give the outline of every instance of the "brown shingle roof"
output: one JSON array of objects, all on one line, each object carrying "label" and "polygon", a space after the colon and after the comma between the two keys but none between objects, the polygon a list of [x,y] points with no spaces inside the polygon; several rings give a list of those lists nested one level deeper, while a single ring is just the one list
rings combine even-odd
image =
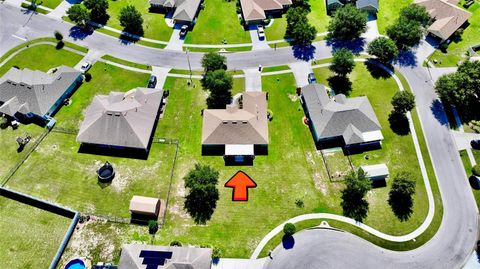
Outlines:
[{"label": "brown shingle roof", "polygon": [[459,1],[453,0],[415,0],[414,3],[421,6],[424,6],[429,14],[435,21],[428,29],[430,33],[444,40],[448,39],[453,33],[465,23],[472,14],[453,4]]},{"label": "brown shingle roof", "polygon": [[289,0],[240,0],[243,16],[246,22],[250,21],[261,20],[266,19],[265,11],[277,10],[282,9],[284,5],[291,5],[293,1]]},{"label": "brown shingle roof", "polygon": [[245,92],[243,95],[243,109],[234,106],[230,106],[226,109],[208,109],[204,111],[203,119],[202,140],[202,144],[207,145],[244,144],[257,144],[261,145],[268,144],[268,129],[267,108],[266,93],[262,92]]}]

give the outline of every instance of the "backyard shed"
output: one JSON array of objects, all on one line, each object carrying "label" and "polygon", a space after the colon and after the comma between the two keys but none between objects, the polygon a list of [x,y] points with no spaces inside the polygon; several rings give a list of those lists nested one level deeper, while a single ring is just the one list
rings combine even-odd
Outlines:
[{"label": "backyard shed", "polygon": [[158,218],[160,210],[160,203],[161,205],[160,199],[141,196],[135,196],[131,199],[129,209],[132,215],[132,219],[143,218]]},{"label": "backyard shed", "polygon": [[369,179],[373,181],[382,180],[386,180],[389,175],[388,167],[384,164],[378,164],[374,165],[369,165],[361,166],[361,168],[366,174]]}]

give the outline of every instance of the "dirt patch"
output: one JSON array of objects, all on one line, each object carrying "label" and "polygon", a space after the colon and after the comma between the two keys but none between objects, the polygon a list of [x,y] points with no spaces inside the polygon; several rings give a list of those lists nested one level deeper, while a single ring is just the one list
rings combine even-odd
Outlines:
[{"label": "dirt patch", "polygon": [[305,153],[305,156],[308,163],[312,165],[315,165],[316,163],[313,156],[312,152],[309,151]]},{"label": "dirt patch", "polygon": [[328,188],[325,181],[323,180],[322,179],[321,174],[317,172],[313,174],[313,177],[315,188],[320,191],[323,195],[327,195],[328,193]]},{"label": "dirt patch", "polygon": [[[60,146],[58,144],[54,144],[50,145],[42,144],[44,145],[41,145],[35,149],[39,154],[46,155],[50,155],[55,154],[57,150],[60,150]],[[33,141],[29,142],[32,143],[32,142]]]}]

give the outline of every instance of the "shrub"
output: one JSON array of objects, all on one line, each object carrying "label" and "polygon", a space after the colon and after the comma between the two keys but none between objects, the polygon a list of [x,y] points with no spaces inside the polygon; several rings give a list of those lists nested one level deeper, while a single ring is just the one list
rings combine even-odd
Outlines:
[{"label": "shrub", "polygon": [[269,109],[268,109],[267,113],[267,117],[271,122],[273,119],[273,112]]},{"label": "shrub", "polygon": [[55,31],[54,34],[55,38],[59,41],[63,40],[63,36],[59,31]]},{"label": "shrub", "polygon": [[60,42],[59,40],[56,46],[57,51],[58,49],[62,49],[64,46],[65,45],[63,41],[60,40]]},{"label": "shrub", "polygon": [[480,164],[476,164],[472,169],[472,171],[473,175],[478,176],[480,176]]},{"label": "shrub", "polygon": [[171,242],[170,245],[171,246],[181,247],[182,245],[183,244],[179,241],[177,240],[175,240]]},{"label": "shrub", "polygon": [[148,221],[148,225],[149,233],[151,234],[155,234],[158,230],[158,222],[155,220],[150,220]]},{"label": "shrub", "polygon": [[292,223],[286,223],[283,228],[284,233],[286,236],[290,236],[294,234],[296,231],[296,226]]},{"label": "shrub", "polygon": [[0,117],[0,129],[6,129],[8,126],[9,125],[8,122],[7,118],[3,117]]},{"label": "shrub", "polygon": [[301,199],[296,199],[295,204],[298,208],[303,208],[304,206],[304,201]]},{"label": "shrub", "polygon": [[218,260],[221,256],[221,250],[219,248],[215,247],[214,247],[212,251],[212,259],[214,260]]},{"label": "shrub", "polygon": [[85,78],[85,81],[88,82],[92,79],[92,77],[91,73],[88,73],[88,72],[84,74]]}]

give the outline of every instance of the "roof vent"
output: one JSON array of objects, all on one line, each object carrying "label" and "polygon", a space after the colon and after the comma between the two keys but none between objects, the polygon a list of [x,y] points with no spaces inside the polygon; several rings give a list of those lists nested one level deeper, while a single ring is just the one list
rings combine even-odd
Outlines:
[{"label": "roof vent", "polygon": [[225,120],[221,122],[224,124],[228,124],[228,122],[229,121]]},{"label": "roof vent", "polygon": [[107,111],[106,114],[110,116],[114,115],[113,114],[113,112],[109,111]]},{"label": "roof vent", "polygon": [[119,112],[115,112],[114,115],[118,117],[122,114]]},{"label": "roof vent", "polygon": [[246,120],[242,121],[242,124],[248,124],[248,121],[244,121]]}]

